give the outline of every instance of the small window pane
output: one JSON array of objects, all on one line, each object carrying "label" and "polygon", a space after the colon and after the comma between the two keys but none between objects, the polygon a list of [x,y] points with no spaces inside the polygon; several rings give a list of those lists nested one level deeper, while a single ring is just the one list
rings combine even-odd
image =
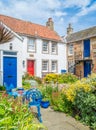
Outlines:
[{"label": "small window pane", "polygon": [[52,65],[51,68],[52,66],[52,71],[55,72],[57,71],[57,61],[52,61]]},{"label": "small window pane", "polygon": [[70,45],[69,48],[69,52],[68,50],[69,54],[73,54],[73,45]]},{"label": "small window pane", "polygon": [[29,38],[28,41],[28,51],[35,51],[35,39]]},{"label": "small window pane", "polygon": [[43,41],[43,47],[42,48],[43,52],[48,52],[48,42],[47,41]]},{"label": "small window pane", "polygon": [[43,61],[42,64],[42,70],[44,71],[48,71],[48,61]]},{"label": "small window pane", "polygon": [[55,54],[57,53],[57,44],[56,43],[52,43],[52,53]]}]

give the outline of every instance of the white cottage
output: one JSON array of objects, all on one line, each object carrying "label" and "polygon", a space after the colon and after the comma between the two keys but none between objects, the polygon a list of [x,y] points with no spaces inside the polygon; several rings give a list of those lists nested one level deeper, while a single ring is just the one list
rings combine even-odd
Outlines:
[{"label": "white cottage", "polygon": [[[1,21],[14,32],[19,36],[14,39],[15,40],[11,42],[13,46],[13,50],[10,51],[16,52],[17,55],[14,56],[17,57],[17,79],[22,75],[26,72],[27,72],[32,75],[37,76],[42,78],[42,77],[48,73],[61,73],[65,72],[66,68],[66,45],[62,42],[61,38],[54,30],[54,24],[51,17],[50,17],[46,23],[46,26],[44,26],[40,25],[14,18],[8,16],[0,15],[0,21]],[[1,53],[1,57],[4,57],[4,51],[9,51],[9,47],[10,43],[6,44],[5,43],[5,48],[4,45],[0,45]],[[0,69],[3,76],[4,78],[4,63],[2,59]],[[21,87],[21,83],[18,83],[19,81],[17,80],[17,86],[20,85]],[[2,79],[1,81],[4,83],[4,82]]]},{"label": "white cottage", "polygon": [[[13,35],[14,35],[14,39],[10,42],[4,43],[5,44],[0,44],[0,85],[2,85],[7,84],[8,86],[12,84],[15,87],[21,87],[22,85],[22,57],[21,59],[22,52],[23,38],[19,36],[19,35],[12,31]],[[3,26],[10,31],[11,29],[4,24],[1,25]]]}]

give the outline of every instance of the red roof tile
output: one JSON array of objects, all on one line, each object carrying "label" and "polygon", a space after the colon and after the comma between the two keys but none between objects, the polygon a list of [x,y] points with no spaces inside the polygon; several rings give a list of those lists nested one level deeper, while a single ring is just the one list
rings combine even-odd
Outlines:
[{"label": "red roof tile", "polygon": [[36,36],[37,35],[39,37],[52,40],[60,41],[61,39],[60,37],[56,32],[49,29],[45,26],[39,25],[40,24],[35,24],[30,22],[21,20],[19,19],[13,18],[8,16],[0,15],[0,21],[1,21],[5,24],[15,32],[18,33],[32,36]]}]

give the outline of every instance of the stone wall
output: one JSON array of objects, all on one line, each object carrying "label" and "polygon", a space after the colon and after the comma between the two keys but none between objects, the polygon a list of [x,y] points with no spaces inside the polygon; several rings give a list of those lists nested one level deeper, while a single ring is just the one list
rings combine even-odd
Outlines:
[{"label": "stone wall", "polygon": [[[83,40],[75,42],[73,44],[74,51],[73,55],[67,57],[69,58],[67,58],[68,60],[69,65],[71,62],[74,62],[75,66],[74,65],[75,70],[75,74],[80,78],[84,77],[84,60],[85,60],[87,59],[84,59],[83,54]],[[96,37],[92,37],[94,38],[90,38],[90,57],[88,57],[89,61],[92,63],[91,66],[91,72],[96,73]],[[71,44],[73,43],[68,43]]]},{"label": "stone wall", "polygon": [[92,63],[92,72],[96,73],[96,37],[92,38],[91,39],[91,51]]}]

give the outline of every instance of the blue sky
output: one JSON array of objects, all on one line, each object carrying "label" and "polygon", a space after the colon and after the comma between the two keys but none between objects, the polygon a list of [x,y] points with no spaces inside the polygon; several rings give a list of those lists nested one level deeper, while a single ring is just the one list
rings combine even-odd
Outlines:
[{"label": "blue sky", "polygon": [[43,25],[46,25],[46,22],[50,16],[53,19],[54,23],[54,27],[60,36],[66,35],[66,28],[67,28],[69,23],[71,23],[74,30],[74,32],[76,32],[80,30],[94,26],[96,26],[96,0],[0,0],[0,14],[2,14],[25,20],[28,21],[32,21],[30,22],[39,24]]}]

